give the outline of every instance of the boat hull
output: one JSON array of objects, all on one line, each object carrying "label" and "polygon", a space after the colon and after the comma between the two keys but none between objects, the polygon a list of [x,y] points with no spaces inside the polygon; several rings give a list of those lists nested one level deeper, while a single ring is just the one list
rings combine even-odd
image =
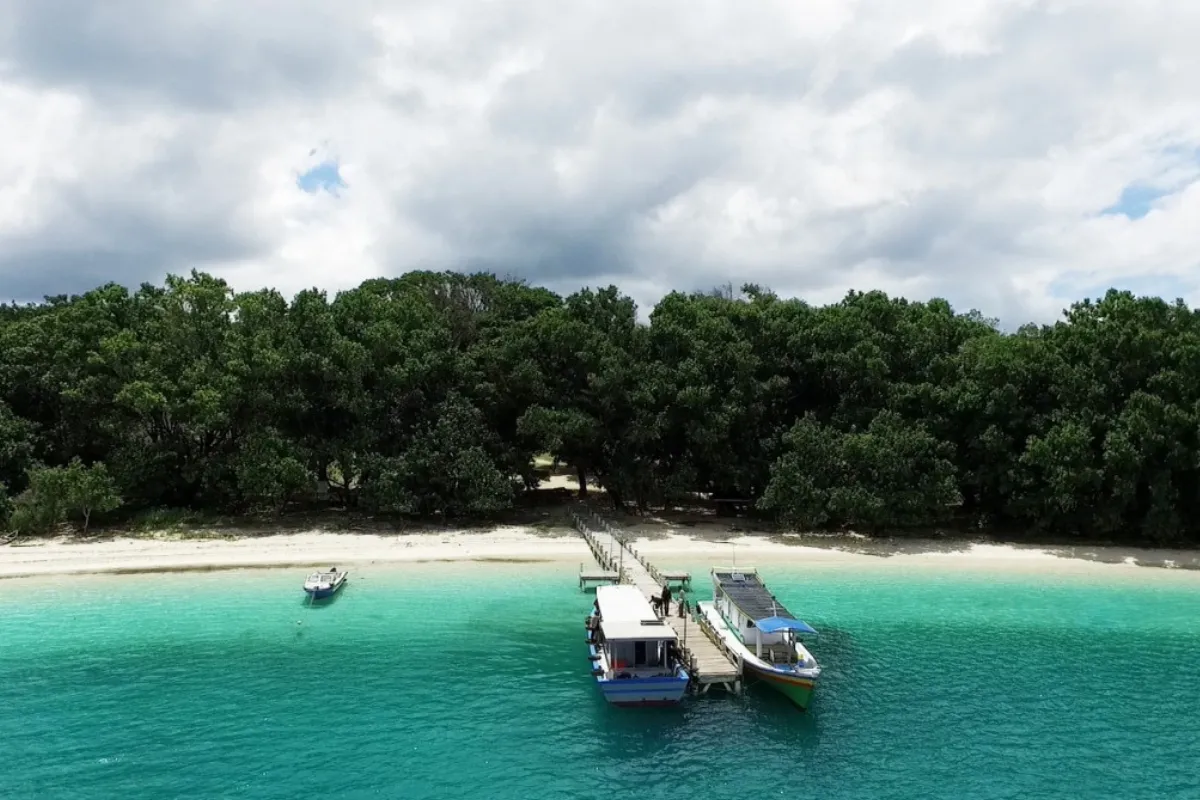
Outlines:
[{"label": "boat hull", "polygon": [[762,669],[750,663],[746,662],[744,667],[756,677],[773,689],[786,697],[801,710],[807,711],[811,704],[816,682],[815,680],[792,675],[787,675],[774,670]]},{"label": "boat hull", "polygon": [[744,670],[749,677],[757,678],[788,698],[796,707],[803,711],[807,711],[811,705],[818,678],[814,676],[806,676],[771,668],[757,658],[752,650],[733,632],[712,603],[700,602],[697,609],[712,627],[717,635],[731,651],[741,656]]},{"label": "boat hull", "polygon": [[305,592],[311,599],[326,599],[335,595],[346,583],[345,579],[339,583],[331,587],[313,588],[306,588]]},{"label": "boat hull", "polygon": [[606,701],[614,705],[623,707],[644,706],[650,707],[676,705],[683,700],[688,684],[687,677],[674,676],[661,678],[636,678],[603,680],[598,677],[597,682]]},{"label": "boat hull", "polygon": [[[595,675],[595,680],[605,700],[611,704],[622,707],[647,707],[676,705],[682,701],[686,693],[690,680],[689,673],[680,665],[672,676],[608,678],[602,674]],[[589,661],[593,666],[597,664],[600,657],[599,651],[589,635],[588,639]]]}]

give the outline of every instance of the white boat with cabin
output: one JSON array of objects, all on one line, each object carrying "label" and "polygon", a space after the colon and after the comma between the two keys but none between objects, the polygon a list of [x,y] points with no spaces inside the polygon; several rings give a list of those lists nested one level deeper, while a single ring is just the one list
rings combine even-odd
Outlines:
[{"label": "white boat with cabin", "polygon": [[809,707],[822,668],[799,637],[816,635],[817,631],[787,610],[766,587],[754,568],[712,569],[714,600],[697,604],[698,611],[714,630],[728,649],[742,659],[745,674],[759,678],[787,697],[803,711]]},{"label": "white boat with cabin", "polygon": [[587,639],[592,673],[605,699],[615,706],[672,705],[682,701],[690,679],[679,652],[676,632],[658,616],[639,589],[629,585],[598,586],[593,611],[586,621]]}]

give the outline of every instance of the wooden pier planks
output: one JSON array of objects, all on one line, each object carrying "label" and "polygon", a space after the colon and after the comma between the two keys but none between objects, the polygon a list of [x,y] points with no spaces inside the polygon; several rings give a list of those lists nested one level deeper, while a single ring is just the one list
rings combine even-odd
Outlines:
[{"label": "wooden pier planks", "polygon": [[737,666],[705,633],[693,619],[673,616],[664,619],[680,637],[681,646],[690,654],[697,684],[736,684],[740,679],[740,674]]}]

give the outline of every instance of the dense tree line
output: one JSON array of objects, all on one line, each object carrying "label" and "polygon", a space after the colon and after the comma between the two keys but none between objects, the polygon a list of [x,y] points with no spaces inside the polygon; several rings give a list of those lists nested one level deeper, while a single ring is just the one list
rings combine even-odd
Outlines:
[{"label": "dense tree line", "polygon": [[373,280],[335,297],[309,290],[289,301],[271,289],[239,294],[215,277],[196,273],[135,291],[109,284],[86,294],[0,308],[0,509],[14,526],[37,526],[39,497],[61,498],[48,519],[161,507],[250,512],[328,501],[378,513],[472,515],[510,508],[539,483],[533,456],[547,452],[623,506],[646,508],[682,499],[717,498],[800,527],[898,530],[942,525],[1001,526],[1048,535],[1171,543],[1200,542],[1200,316],[1183,305],[1111,291],[1101,300],[1075,304],[1060,323],[1005,333],[976,313],[957,314],[941,299],[922,304],[856,291],[837,304],[819,308],[755,287],[666,296],[642,325],[632,301],[613,287],[566,296],[487,274],[423,273]]}]

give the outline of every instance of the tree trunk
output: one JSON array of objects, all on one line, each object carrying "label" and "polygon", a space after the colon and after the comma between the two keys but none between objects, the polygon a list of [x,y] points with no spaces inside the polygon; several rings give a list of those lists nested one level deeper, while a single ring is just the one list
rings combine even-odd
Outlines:
[{"label": "tree trunk", "polygon": [[84,509],[83,512],[84,519],[83,532],[85,533],[87,532],[90,519],[90,509]]},{"label": "tree trunk", "polygon": [[579,498],[585,498],[588,496],[588,491],[586,469],[582,466],[576,466],[579,488]]},{"label": "tree trunk", "polygon": [[321,456],[316,463],[316,501],[327,504],[330,496],[329,465],[328,460]]}]

